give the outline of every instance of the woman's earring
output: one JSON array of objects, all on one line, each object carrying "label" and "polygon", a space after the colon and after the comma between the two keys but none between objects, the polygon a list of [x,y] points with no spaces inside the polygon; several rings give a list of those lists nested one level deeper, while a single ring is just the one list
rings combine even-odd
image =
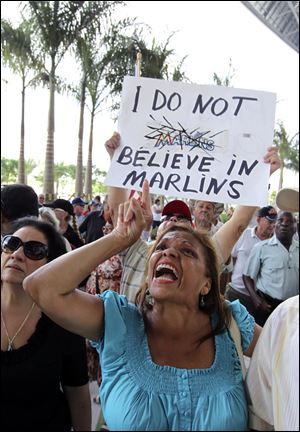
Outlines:
[{"label": "woman's earring", "polygon": [[150,293],[149,289],[147,289],[145,293],[145,299],[146,303],[150,304],[148,305],[153,305],[153,299]]},{"label": "woman's earring", "polygon": [[204,295],[201,295],[200,293],[199,300],[199,308],[201,309],[205,308],[205,306]]}]

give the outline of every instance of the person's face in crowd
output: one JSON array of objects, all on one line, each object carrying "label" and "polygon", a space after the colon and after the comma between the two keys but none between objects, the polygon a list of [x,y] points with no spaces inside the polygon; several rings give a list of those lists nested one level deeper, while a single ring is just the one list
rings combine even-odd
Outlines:
[{"label": "person's face in crowd", "polygon": [[111,223],[107,222],[106,222],[105,226],[102,228],[104,236],[105,235],[106,235],[112,232],[113,228],[113,225]]},{"label": "person's face in crowd", "polygon": [[40,194],[38,198],[38,200],[40,204],[44,204],[45,198],[46,197],[42,194]]},{"label": "person's face in crowd", "polygon": [[291,240],[295,232],[295,219],[292,214],[293,213],[282,211],[280,212],[279,212],[275,226],[275,231],[276,237],[280,240]]},{"label": "person's face in crowd", "polygon": [[194,212],[195,220],[199,223],[204,222],[205,224],[209,223],[213,223],[215,219],[215,209],[214,205],[210,202],[202,201],[196,201],[194,208]]},{"label": "person's face in crowd", "polygon": [[[7,251],[3,250],[1,256],[1,280],[11,284],[22,284],[25,277],[29,275],[39,268],[47,263],[47,256],[41,258],[36,260],[32,259],[25,255],[24,251],[24,246],[20,245],[15,251]],[[32,227],[29,226],[21,228],[14,233],[13,236],[19,238],[24,243],[34,241],[39,242],[43,245],[47,246],[47,239],[41,232]],[[34,245],[30,245],[29,253],[31,251],[36,252],[38,248],[39,250],[41,245]],[[25,247],[29,247],[29,245]]]},{"label": "person's face in crowd", "polygon": [[82,214],[84,210],[84,206],[78,204],[75,204],[74,206],[73,204],[74,214],[77,216],[83,215]]},{"label": "person's face in crowd", "polygon": [[262,237],[267,238],[271,237],[273,235],[275,226],[276,220],[272,221],[269,221],[267,218],[263,217],[258,217],[257,219],[258,235],[259,233]]},{"label": "person's face in crowd", "polygon": [[199,294],[206,294],[210,291],[211,280],[207,275],[206,265],[204,251],[203,247],[191,233],[179,231],[173,231],[165,234],[161,240],[157,244],[149,262],[148,275],[147,280],[151,296],[157,301],[165,301],[178,304],[186,304],[190,309],[198,308]]},{"label": "person's face in crowd", "polygon": [[191,225],[191,224],[190,220],[185,217],[184,215],[180,214],[169,214],[171,215],[166,215],[161,218],[161,222],[158,228],[158,230],[157,234],[161,233],[163,231],[169,227],[177,223],[182,223],[186,224]]},{"label": "person's face in crowd", "polygon": [[66,220],[68,216],[68,212],[67,212],[64,210],[59,208],[55,208],[54,211],[56,216],[60,223],[61,222],[62,222]]}]

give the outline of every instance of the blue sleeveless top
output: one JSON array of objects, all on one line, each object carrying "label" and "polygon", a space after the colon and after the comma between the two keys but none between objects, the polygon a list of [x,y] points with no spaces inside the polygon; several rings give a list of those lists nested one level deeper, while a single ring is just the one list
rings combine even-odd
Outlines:
[{"label": "blue sleeveless top", "polygon": [[[211,367],[204,369],[185,369],[158,365],[153,362],[149,349],[142,316],[137,307],[129,303],[125,297],[111,291],[107,291],[100,296],[104,303],[104,330],[102,338],[95,344],[100,356],[102,372],[102,382],[100,388],[100,395],[103,412],[109,430],[128,431],[147,431],[197,431],[201,430],[212,431],[240,431],[247,430],[248,415],[241,368],[235,345],[227,331],[214,337],[215,349],[215,357]],[[243,352],[247,349],[253,337],[254,319],[238,300],[228,304],[241,332]],[[211,321],[214,326],[217,317],[212,314]]]}]

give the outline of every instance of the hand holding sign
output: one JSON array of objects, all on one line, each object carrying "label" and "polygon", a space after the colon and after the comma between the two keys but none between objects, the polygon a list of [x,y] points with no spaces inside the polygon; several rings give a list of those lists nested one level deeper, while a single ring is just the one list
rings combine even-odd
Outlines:
[{"label": "hand holding sign", "polygon": [[274,146],[268,147],[268,151],[266,155],[264,157],[264,162],[266,163],[270,163],[270,175],[274,173],[275,171],[281,167],[282,163],[279,157],[278,152],[278,148]]},{"label": "hand holding sign", "polygon": [[111,159],[113,158],[115,151],[120,145],[120,135],[118,132],[114,132],[111,138],[105,142],[105,147]]}]

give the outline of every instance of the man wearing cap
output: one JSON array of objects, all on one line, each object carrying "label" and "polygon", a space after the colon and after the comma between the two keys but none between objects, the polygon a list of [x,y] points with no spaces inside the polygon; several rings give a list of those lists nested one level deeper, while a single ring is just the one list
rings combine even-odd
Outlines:
[{"label": "man wearing cap", "polygon": [[[140,286],[143,279],[148,250],[147,245],[140,238],[135,244],[121,254],[123,258],[123,270],[121,282],[121,286],[123,290],[121,293],[126,295],[129,301],[134,302],[136,293]],[[217,254],[221,265],[225,263],[230,257],[232,248],[248,224],[253,214],[257,207],[243,206],[237,206],[231,219],[222,226],[213,237]],[[126,189],[108,186],[108,196],[111,215],[114,224],[116,223],[119,205],[128,199],[129,193]],[[150,201],[149,185],[144,181],[141,203],[144,212],[144,216],[146,223],[146,230],[150,231],[152,223],[152,215]],[[270,175],[280,167],[281,163],[278,157],[278,150],[273,147],[268,149],[268,153],[265,155],[264,162],[270,164]],[[105,147],[111,159],[120,144],[120,135],[115,132],[111,138],[105,143]],[[178,219],[179,212],[177,210],[174,216]],[[160,225],[159,229],[163,228],[165,221]],[[187,208],[191,219],[191,214],[187,205],[184,203]],[[173,223],[176,221],[167,221]]]},{"label": "man wearing cap", "polygon": [[53,208],[56,216],[59,221],[59,231],[68,241],[73,249],[81,247],[84,243],[78,231],[77,225],[72,204],[67,200],[59,198],[50,203],[46,203],[45,207]]},{"label": "man wearing cap", "polygon": [[295,219],[292,213],[284,211],[280,211],[275,225],[275,234],[269,239],[255,245],[250,253],[244,272],[243,279],[246,287],[251,297],[255,309],[253,315],[256,321],[259,325],[263,326],[271,313],[281,302],[295,295],[299,294],[299,243],[293,239],[295,231]]},{"label": "man wearing cap", "polygon": [[83,214],[84,210],[84,206],[87,204],[79,197],[77,197],[72,200],[72,203],[76,220],[78,228],[85,219],[85,215]]},{"label": "man wearing cap", "polygon": [[254,312],[254,306],[248,291],[244,284],[243,275],[249,255],[254,245],[261,241],[269,239],[273,235],[275,223],[277,218],[277,212],[275,208],[271,206],[267,206],[259,209],[256,220],[256,226],[246,229],[234,247],[231,254],[233,259],[233,265],[234,265],[231,278],[231,282],[227,285],[225,296],[229,301],[239,300],[247,309],[252,316]]}]

